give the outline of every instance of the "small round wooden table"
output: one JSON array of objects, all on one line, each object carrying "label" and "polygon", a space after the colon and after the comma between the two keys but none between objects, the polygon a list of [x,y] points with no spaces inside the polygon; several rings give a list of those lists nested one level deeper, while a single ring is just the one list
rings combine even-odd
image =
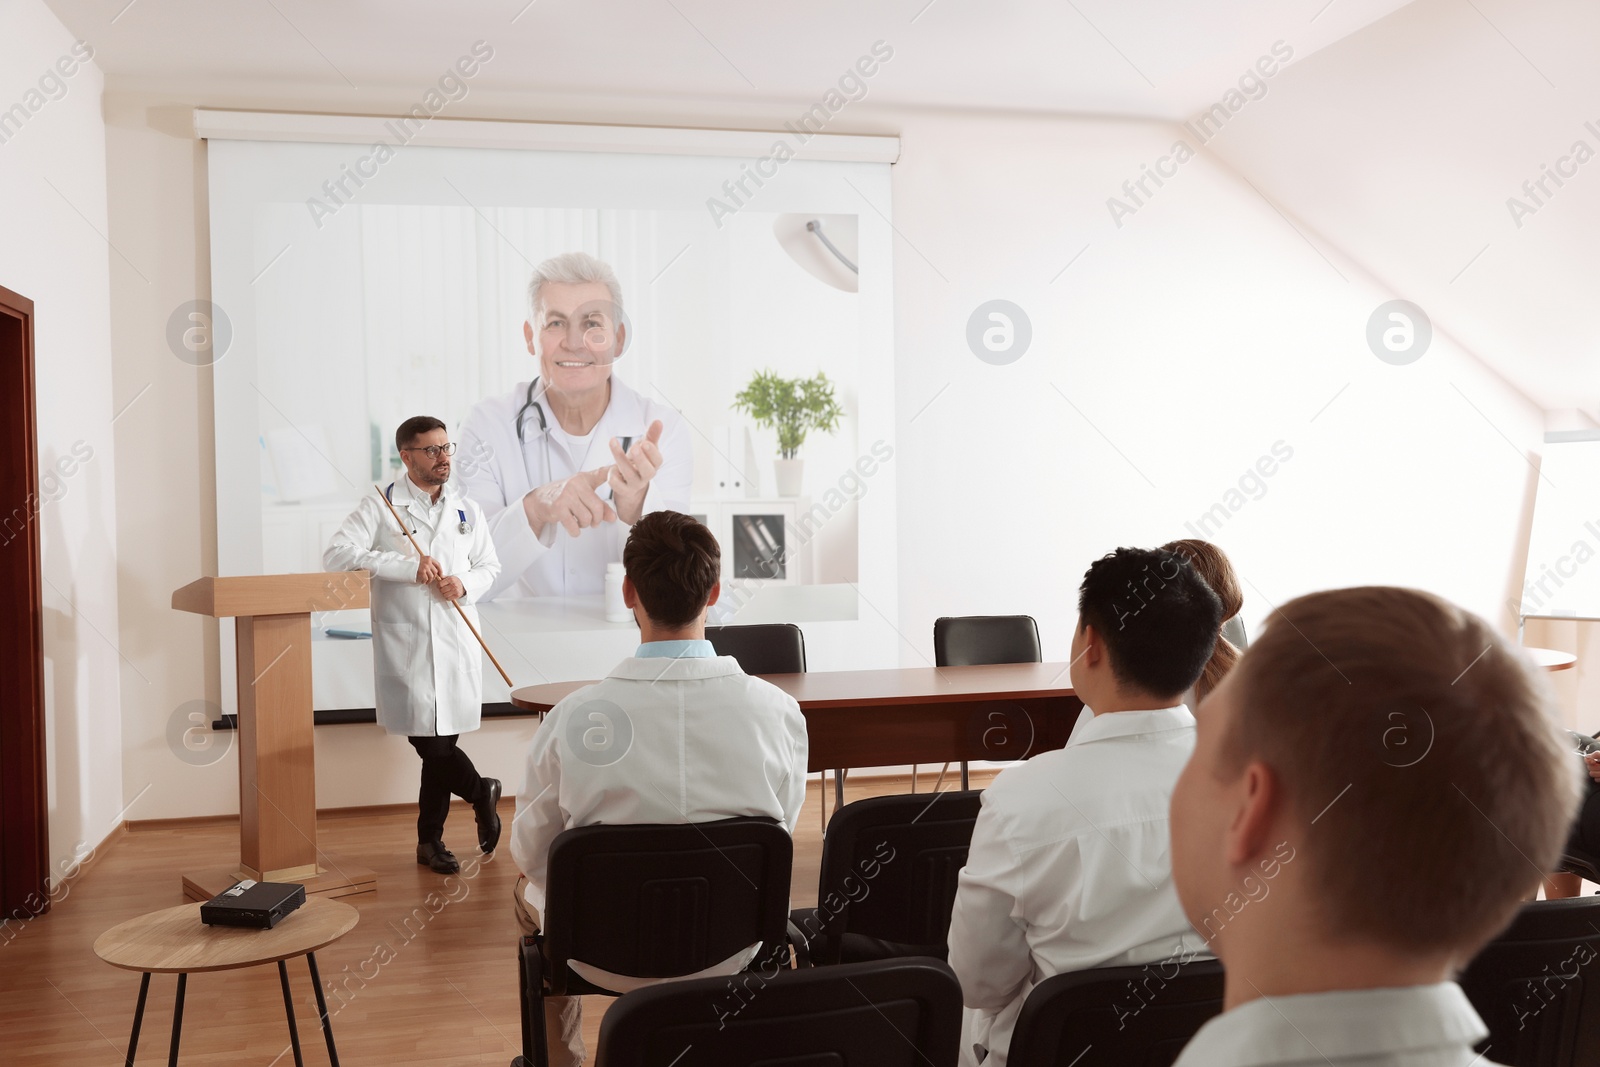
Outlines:
[{"label": "small round wooden table", "polygon": [[303,1064],[285,960],[304,955],[307,959],[323,1031],[333,1067],[339,1065],[314,951],[336,941],[356,925],[360,913],[348,904],[313,896],[271,930],[204,925],[199,918],[200,903],[186,904],[134,918],[103,933],[93,945],[97,955],[112,966],[143,972],[126,1061],[130,1067],[134,1061],[152,972],[178,974],[169,1057],[171,1067],[177,1065],[187,974],[232,969],[277,962],[295,1063]]},{"label": "small round wooden table", "polygon": [[1571,669],[1575,666],[1577,657],[1573,653],[1533,646],[1524,646],[1525,651],[1537,666],[1547,671],[1557,671]]}]

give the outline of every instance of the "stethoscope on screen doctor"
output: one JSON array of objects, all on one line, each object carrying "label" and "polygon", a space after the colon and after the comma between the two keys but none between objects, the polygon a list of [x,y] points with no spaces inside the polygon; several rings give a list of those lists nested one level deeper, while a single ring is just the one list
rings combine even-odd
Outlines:
[{"label": "stethoscope on screen doctor", "polygon": [[[553,478],[549,440],[549,430],[545,413],[539,399],[544,393],[538,389],[541,378],[536,376],[528,385],[524,402],[515,416],[515,427],[519,445],[525,445],[525,429],[529,410],[537,417],[542,444],[544,476],[542,480],[534,478],[530,470],[528,474],[530,484],[539,485],[548,483]],[[621,436],[619,440],[625,453],[631,445],[633,436]],[[524,447],[523,455],[525,465],[528,456]]]}]

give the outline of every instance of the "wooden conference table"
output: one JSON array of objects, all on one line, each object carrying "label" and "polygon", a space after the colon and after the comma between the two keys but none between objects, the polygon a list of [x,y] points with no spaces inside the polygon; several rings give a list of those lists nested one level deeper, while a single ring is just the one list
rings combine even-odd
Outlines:
[{"label": "wooden conference table", "polygon": [[[761,676],[795,698],[806,718],[809,742],[809,770],[986,760],[1016,760],[1064,746],[1083,705],[1071,690],[1066,662],[778,674]],[[512,705],[541,714],[590,681],[571,681],[518,688],[511,693]]]}]

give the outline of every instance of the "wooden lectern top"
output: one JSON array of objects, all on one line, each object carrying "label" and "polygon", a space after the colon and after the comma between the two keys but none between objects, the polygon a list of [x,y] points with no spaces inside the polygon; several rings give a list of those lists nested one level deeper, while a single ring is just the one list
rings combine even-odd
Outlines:
[{"label": "wooden lectern top", "polygon": [[218,618],[246,616],[285,615],[369,607],[369,572],[358,571],[201,578],[172,593],[172,607],[177,610]]}]

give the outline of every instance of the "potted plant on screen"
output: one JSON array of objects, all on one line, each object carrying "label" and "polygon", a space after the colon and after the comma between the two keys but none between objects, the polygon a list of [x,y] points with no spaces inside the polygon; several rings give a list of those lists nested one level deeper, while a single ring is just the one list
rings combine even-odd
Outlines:
[{"label": "potted plant on screen", "polygon": [[830,433],[836,430],[843,410],[835,399],[833,385],[821,371],[811,378],[786,379],[764,369],[756,373],[742,391],[736,395],[732,408],[751,416],[757,425],[774,429],[778,434],[779,457],[773,460],[779,496],[798,496],[802,485],[803,462],[797,454],[808,433],[813,430]]}]

